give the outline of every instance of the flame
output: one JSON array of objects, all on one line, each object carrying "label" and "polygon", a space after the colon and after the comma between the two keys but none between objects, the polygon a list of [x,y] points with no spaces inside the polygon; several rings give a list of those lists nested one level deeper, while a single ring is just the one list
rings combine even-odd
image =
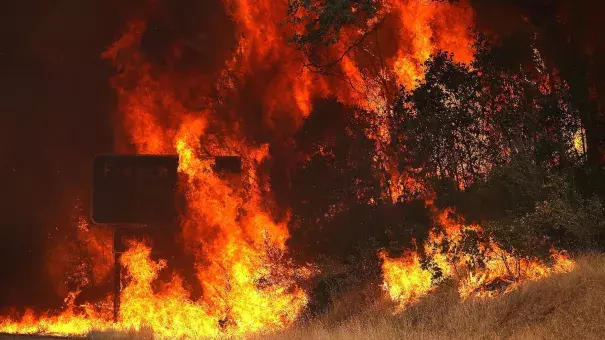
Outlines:
[{"label": "flame", "polygon": [[[440,283],[449,278],[455,279],[458,284],[458,293],[463,300],[472,297],[483,298],[496,296],[508,293],[516,289],[526,282],[539,280],[558,273],[566,273],[574,269],[576,264],[566,253],[551,249],[550,264],[535,258],[518,258],[504,250],[494,241],[479,244],[478,250],[482,256],[481,263],[474,257],[463,250],[464,233],[472,231],[482,235],[483,229],[478,225],[467,225],[459,218],[453,218],[454,212],[451,208],[437,213],[436,219],[443,230],[432,230],[428,239],[423,246],[423,256],[417,251],[408,251],[400,258],[389,258],[385,252],[378,253],[383,261],[383,287],[390,297],[398,303],[398,312],[416,302],[437,288]],[[425,264],[421,263],[423,258],[426,259]],[[431,267],[428,263],[435,264]]]},{"label": "flame", "polygon": [[[369,69],[365,54],[377,56],[384,54],[370,39],[358,49],[342,54],[348,48],[344,43],[336,44],[330,54],[343,56],[337,66],[339,77],[314,72],[304,67],[300,51],[287,42],[293,31],[282,24],[286,15],[287,1],[223,0],[224,5],[235,26],[237,42],[232,54],[220,69],[208,74],[175,71],[180,54],[176,49],[167,65],[159,66],[152,63],[140,49],[141,38],[147,27],[145,20],[132,20],[121,37],[103,55],[120,71],[111,81],[117,93],[122,122],[117,131],[125,131],[136,152],[142,154],[179,154],[179,171],[183,178],[187,207],[181,226],[183,248],[194,257],[196,276],[204,291],[200,300],[193,300],[181,277],[173,273],[168,283],[160,279],[160,273],[170,270],[164,260],[151,260],[151,247],[135,242],[121,258],[127,277],[122,291],[120,315],[117,324],[111,321],[111,296],[89,304],[76,304],[77,291],[70,293],[62,312],[36,313],[31,310],[21,317],[0,319],[0,332],[82,335],[94,330],[126,330],[150,327],[160,337],[237,336],[274,331],[291,325],[307,304],[307,294],[296,284],[297,278],[311,275],[310,268],[294,266],[285,255],[288,232],[288,215],[276,221],[271,213],[259,164],[269,157],[268,145],[247,137],[248,125],[245,115],[231,104],[247,100],[242,87],[258,77],[265,77],[254,93],[262,112],[259,123],[264,132],[287,136],[295,131],[312,110],[311,102],[316,98],[334,96],[343,103],[362,107],[375,117],[374,138],[387,143],[390,137],[385,123],[392,95],[399,85],[414,87],[424,74],[423,64],[438,49],[453,51],[458,61],[467,62],[473,58],[472,41],[468,29],[472,24],[472,9],[465,0],[455,4],[429,2],[425,0],[385,0],[382,15],[388,19],[377,34],[392,34],[396,46],[378,63],[375,58],[370,64],[381,65],[377,71]],[[393,261],[383,256],[392,288],[397,277],[418,276],[406,282],[400,282],[391,295],[415,299],[429,291],[433,283],[423,271],[408,271],[420,267],[418,255],[410,254],[409,258]],[[243,159],[243,174],[240,182],[220,177],[212,172],[211,155],[240,155]],[[207,99],[199,109],[187,108],[179,98],[183,89],[200,83],[213,84],[202,97]],[[393,201],[401,195],[398,185],[410,181],[390,166],[394,180],[391,185]],[[94,241],[88,246],[91,253],[99,253],[105,243]],[[343,30],[343,41],[352,41],[356,32]],[[107,276],[107,267],[95,267],[96,276]],[[278,123],[285,119],[294,125],[286,129]],[[379,150],[378,163],[390,157]],[[129,146],[118,143],[118,151],[129,151]]]},{"label": "flame", "polygon": [[301,289],[287,290],[291,289],[284,285],[277,286],[270,283],[261,288],[254,280],[256,273],[249,272],[245,264],[235,264],[231,270],[233,276],[231,291],[226,298],[231,310],[215,310],[205,301],[192,301],[182,283],[182,279],[176,275],[158,291],[153,287],[160,271],[166,269],[166,262],[162,260],[155,262],[151,259],[151,248],[141,243],[134,243],[121,258],[121,263],[126,269],[128,282],[122,290],[119,321],[114,324],[111,320],[112,307],[109,296],[103,301],[94,305],[90,304],[78,305],[74,302],[79,292],[71,292],[65,301],[66,309],[57,315],[48,314],[37,316],[32,310],[28,310],[19,320],[3,319],[0,323],[0,332],[28,334],[85,335],[92,331],[105,331],[109,330],[122,331],[140,330],[144,327],[150,327],[159,338],[185,337],[190,338],[211,337],[247,334],[292,322],[306,302],[306,296]]},{"label": "flame", "polygon": [[407,42],[398,47],[396,54],[392,61],[397,78],[399,84],[411,89],[424,79],[424,63],[438,50],[444,50],[454,53],[454,61],[469,64],[473,59],[472,38],[470,38],[469,28],[473,19],[473,11],[467,0],[458,3],[436,2],[425,0],[388,0],[386,5],[399,20],[398,25],[399,42]]},{"label": "flame", "polygon": [[401,307],[416,302],[435,288],[432,281],[432,275],[429,271],[422,269],[420,255],[414,251],[406,251],[400,258],[394,259],[389,258],[385,252],[380,252],[379,256],[383,261],[383,276],[390,298],[401,303]]}]

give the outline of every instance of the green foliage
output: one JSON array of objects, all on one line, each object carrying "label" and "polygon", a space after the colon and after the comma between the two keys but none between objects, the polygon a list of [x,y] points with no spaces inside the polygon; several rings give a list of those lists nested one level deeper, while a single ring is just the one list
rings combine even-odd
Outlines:
[{"label": "green foliage", "polygon": [[[532,40],[506,40],[494,47],[479,37],[476,60],[472,68],[453,62],[451,56],[445,53],[438,53],[427,62],[425,81],[412,91],[402,90],[400,98],[394,108],[393,145],[399,156],[400,169],[416,168],[420,177],[428,180],[437,196],[437,204],[441,206],[453,206],[470,221],[485,225],[489,235],[497,239],[508,251],[519,256],[533,256],[546,257],[551,246],[572,250],[591,249],[597,246],[597,238],[605,227],[601,203],[594,191],[582,190],[587,196],[583,197],[574,181],[573,170],[585,160],[573,146],[575,137],[582,126],[578,111],[572,106],[568,87],[553,74],[545,77],[546,71],[533,51]],[[586,182],[595,183],[599,181],[585,177]],[[466,251],[473,251],[472,243]]]},{"label": "green foliage", "polygon": [[[503,194],[519,194],[522,203],[508,210],[498,212],[501,217],[488,220],[484,223],[485,228],[504,248],[513,253],[522,256],[536,256],[544,258],[548,256],[550,247],[574,251],[595,249],[598,245],[597,235],[605,226],[605,217],[603,207],[599,199],[594,196],[587,199],[583,198],[573,187],[568,177],[560,174],[554,174],[550,172],[543,172],[543,177],[538,179],[537,183],[526,190],[519,189],[512,179],[519,178],[521,174],[517,173],[510,176],[494,176],[486,183],[486,187],[517,188]],[[534,171],[519,182],[527,183],[536,178]],[[512,167],[507,167],[500,172],[505,172]],[[514,196],[508,196],[511,201]]]},{"label": "green foliage", "polygon": [[[439,52],[426,63],[425,81],[412,91],[401,90],[400,96],[393,110],[392,136],[396,136],[393,145],[399,156],[401,169],[416,168],[420,177],[431,180],[444,189],[448,189],[447,181],[454,182],[458,187],[467,188],[477,181],[485,180],[492,170],[511,161],[513,155],[522,154],[542,166],[549,168],[562,168],[581,161],[581,155],[573,148],[574,139],[581,127],[578,111],[570,104],[568,87],[553,75],[545,76],[544,71],[538,62],[527,64],[518,64],[518,69],[514,69],[510,59],[504,51],[520,48],[518,41],[504,42],[498,46],[492,46],[480,37],[477,47],[476,61],[472,67],[453,62],[451,55]],[[516,54],[532,54],[531,41],[526,41],[522,50]],[[517,56],[520,62],[527,57]]]},{"label": "green foliage", "polygon": [[471,220],[478,221],[501,219],[510,214],[519,215],[532,211],[536,202],[542,199],[543,183],[545,176],[545,170],[539,167],[526,155],[518,154],[508,163],[494,168],[485,181],[475,182],[463,195],[467,203],[462,209]]},{"label": "green foliage", "polygon": [[493,143],[485,130],[486,125],[483,98],[477,94],[482,90],[478,73],[468,69],[465,65],[454,63],[450,54],[440,53],[427,62],[426,81],[409,94],[403,89],[400,99],[394,108],[395,120],[393,135],[397,136],[395,147],[399,150],[403,166],[409,166],[422,169],[421,175],[450,178],[457,182],[471,183],[481,169],[494,159],[494,149],[489,146]]}]

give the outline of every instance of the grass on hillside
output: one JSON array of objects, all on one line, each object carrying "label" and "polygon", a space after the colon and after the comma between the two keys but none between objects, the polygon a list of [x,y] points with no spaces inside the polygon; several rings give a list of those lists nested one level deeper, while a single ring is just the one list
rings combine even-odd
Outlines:
[{"label": "grass on hillside", "polygon": [[[338,302],[334,311],[324,317],[300,324],[277,334],[254,337],[259,340],[280,340],[325,339],[329,340],[396,339],[565,339],[605,339],[605,255],[583,257],[578,260],[578,268],[567,274],[556,275],[544,280],[527,284],[518,290],[504,296],[490,299],[475,299],[460,303],[454,287],[445,287],[424,298],[417,304],[396,315],[390,315],[387,306],[374,306],[352,316],[348,311],[359,308]],[[91,339],[152,339],[151,333],[147,332],[136,334],[95,334]]]}]

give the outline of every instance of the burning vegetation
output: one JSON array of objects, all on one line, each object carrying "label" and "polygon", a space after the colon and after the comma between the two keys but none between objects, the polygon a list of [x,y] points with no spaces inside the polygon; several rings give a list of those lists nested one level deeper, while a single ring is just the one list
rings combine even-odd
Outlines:
[{"label": "burning vegetation", "polygon": [[[164,236],[132,239],[120,260],[123,270],[119,318],[113,322],[111,231],[88,222],[86,209],[76,208],[75,239],[51,245],[58,255],[47,265],[54,277],[69,276],[55,283],[65,298],[64,307],[51,311],[11,309],[0,318],[0,332],[29,334],[84,335],[94,331],[125,331],[149,328],[159,338],[241,337],[286,329],[300,319],[325,313],[340,293],[372,290],[371,298],[388,297],[398,305],[396,312],[404,311],[447,282],[455,282],[461,300],[494,298],[511,292],[525,283],[575,269],[571,254],[601,248],[605,221],[603,208],[604,120],[601,107],[602,81],[586,75],[602,66],[591,62],[601,47],[588,41],[567,40],[548,30],[564,29],[538,9],[505,1],[487,6],[483,1],[373,0],[286,1],[218,0],[205,3],[190,1],[142,1],[116,41],[102,55],[116,70],[110,82],[117,95],[119,115],[114,152],[123,153],[179,155],[179,226],[163,226]],[[485,26],[486,6],[510,8],[523,13],[522,28],[512,33]],[[221,175],[213,170],[213,156],[242,156],[242,174],[238,178]],[[586,54],[566,48],[567,59],[549,50],[568,41],[592,48]],[[565,67],[574,60],[587,68],[579,75]],[[561,5],[557,13],[571,14],[574,9]]]},{"label": "burning vegetation", "polygon": [[402,257],[393,259],[384,253],[379,254],[383,259],[384,288],[392,299],[398,302],[401,309],[410,304],[417,302],[419,298],[431,292],[439,283],[454,277],[457,282],[460,298],[464,300],[470,297],[486,298],[508,293],[527,281],[543,279],[554,273],[565,273],[574,269],[575,263],[564,253],[551,248],[549,261],[542,261],[537,258],[515,256],[503,249],[490,238],[486,238],[483,228],[477,225],[467,225],[453,219],[451,210],[443,210],[438,217],[438,229],[431,230],[429,238],[420,251],[406,251]]}]

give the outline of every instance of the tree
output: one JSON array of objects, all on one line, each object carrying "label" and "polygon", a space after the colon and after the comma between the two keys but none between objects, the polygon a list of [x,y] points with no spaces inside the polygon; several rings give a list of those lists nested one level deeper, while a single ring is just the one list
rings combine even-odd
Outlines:
[{"label": "tree", "polygon": [[[391,199],[383,194],[381,178],[388,174],[374,162],[377,148],[376,141],[366,135],[370,125],[370,115],[364,111],[343,105],[332,99],[322,99],[314,104],[315,109],[295,136],[295,153],[299,155],[299,160],[290,173],[291,185],[288,205],[291,209],[291,217],[289,248],[296,259],[302,262],[320,262],[320,258],[361,270],[363,258],[376,260],[375,251],[379,248],[400,249],[412,246],[412,239],[416,238],[420,242],[425,239],[431,220],[422,200],[394,204]],[[379,268],[377,261],[372,266]]]},{"label": "tree", "polygon": [[[605,86],[602,80],[602,76],[605,72],[605,46],[602,33],[600,16],[590,13],[602,13],[603,3],[599,1],[587,0],[570,2],[559,0],[526,1],[518,0],[499,0],[504,4],[516,6],[528,19],[536,36],[537,47],[542,53],[549,68],[557,69],[564,80],[568,82],[570,89],[571,100],[581,113],[582,125],[586,131],[587,153],[587,162],[592,166],[605,166],[605,117],[602,107],[602,102],[605,97]],[[478,4],[486,0],[473,0]]]},{"label": "tree", "polygon": [[[587,149],[587,163],[594,167],[605,167],[605,110],[603,110],[603,101],[605,97],[605,83],[601,80],[605,74],[605,40],[600,29],[600,16],[593,13],[603,13],[603,2],[591,0],[576,1],[550,0],[531,1],[517,0],[472,0],[471,5],[478,7],[485,4],[513,7],[519,10],[518,14],[528,18],[530,28],[520,33],[525,35],[525,40],[536,37],[536,46],[541,52],[548,70],[557,70],[561,78],[569,84],[571,101],[581,114],[582,125],[585,130]],[[360,40],[376,26],[369,27],[365,24],[369,18],[376,18],[380,13],[382,1],[330,0],[318,1],[290,0],[290,9],[291,21],[297,24],[307,23],[294,37],[293,41],[304,51],[308,52],[315,48],[334,44],[342,30],[353,27],[361,30]],[[314,62],[311,57],[311,65],[331,65],[340,59],[335,57],[331,62]],[[359,43],[358,39],[347,45],[346,54]],[[532,54],[525,54],[525,62],[531,62]],[[502,36],[506,37],[507,32],[497,32]]]},{"label": "tree", "polygon": [[[529,190],[520,204],[513,206],[511,210],[500,209],[500,217],[488,220],[484,224],[485,228],[496,241],[508,251],[519,256],[548,258],[551,247],[573,251],[581,251],[594,250],[600,245],[597,237],[605,227],[603,206],[598,198],[594,196],[588,199],[583,198],[572,185],[568,177],[564,175],[547,171],[542,173],[537,182]],[[525,183],[536,180],[536,170],[529,176],[519,172],[514,174],[514,167],[505,167],[500,173],[510,173],[514,177]],[[485,185],[492,188],[491,194],[499,195],[493,188],[510,186],[511,181],[504,180],[503,176],[497,177],[493,176]],[[516,191],[507,191],[514,195]],[[509,206],[513,201],[509,199]]]},{"label": "tree", "polygon": [[439,53],[427,62],[426,81],[410,93],[402,89],[401,96],[393,111],[395,122],[392,134],[398,137],[394,140],[396,149],[400,150],[401,171],[408,166],[420,169],[419,175],[447,178],[461,184],[471,184],[489,161],[493,158],[488,147],[489,139],[485,134],[484,106],[481,97],[476,95],[481,89],[478,73],[461,64],[454,63],[448,53]]},{"label": "tree", "polygon": [[327,0],[321,1],[299,0],[289,0],[288,13],[289,21],[297,26],[302,24],[303,28],[301,33],[294,33],[293,40],[301,49],[305,49],[312,45],[319,45],[328,46],[337,42],[339,38],[339,34],[342,29],[349,26],[364,27],[366,21],[376,16],[381,5],[381,1],[373,0]]},{"label": "tree", "polygon": [[578,111],[570,103],[569,89],[556,75],[548,74],[540,65],[539,60],[526,64],[524,54],[532,55],[532,40],[523,41],[516,39],[504,40],[498,45],[491,45],[486,39],[478,37],[476,60],[471,67],[453,62],[451,55],[441,52],[432,57],[426,64],[425,81],[412,91],[401,89],[400,97],[393,110],[392,136],[397,136],[392,142],[399,155],[401,170],[411,167],[419,170],[418,175],[443,183],[451,180],[460,190],[470,186],[476,181],[485,180],[492,169],[507,163],[517,154],[521,154],[546,167],[565,167],[578,161],[578,153],[574,148],[574,137],[581,125]]}]

